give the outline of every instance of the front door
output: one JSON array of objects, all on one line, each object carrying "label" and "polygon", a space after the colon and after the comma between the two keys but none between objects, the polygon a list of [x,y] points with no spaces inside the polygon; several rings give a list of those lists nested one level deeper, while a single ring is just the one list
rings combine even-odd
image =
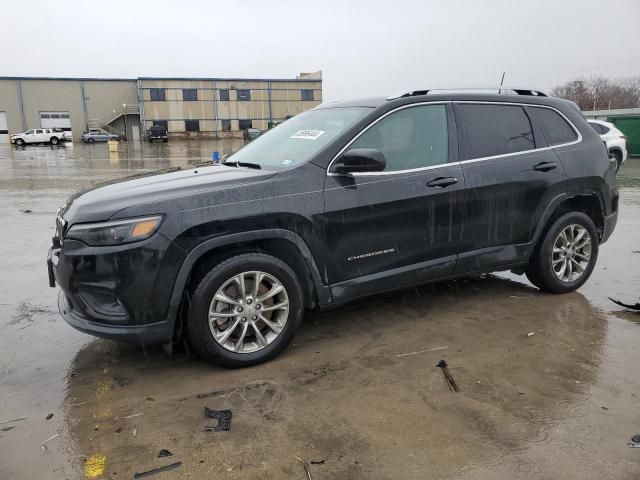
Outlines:
[{"label": "front door", "polygon": [[327,254],[326,274],[332,287],[333,302],[337,302],[376,291],[417,283],[451,274],[455,268],[462,217],[461,204],[464,188],[462,171],[457,159],[457,148],[449,133],[455,133],[451,123],[451,107],[445,104],[424,104],[401,108],[386,115],[371,125],[350,144],[347,148],[373,148],[384,152],[387,166],[383,172],[340,175],[330,172],[325,183],[325,214],[323,219]]},{"label": "front door", "polygon": [[535,128],[527,108],[510,104],[461,102],[454,105],[461,153],[461,162],[466,184],[465,203],[465,224],[461,240],[461,247],[457,273],[514,265],[526,261],[530,253],[533,236],[546,207],[553,198],[565,191],[565,171],[554,151],[549,149],[540,130]]}]

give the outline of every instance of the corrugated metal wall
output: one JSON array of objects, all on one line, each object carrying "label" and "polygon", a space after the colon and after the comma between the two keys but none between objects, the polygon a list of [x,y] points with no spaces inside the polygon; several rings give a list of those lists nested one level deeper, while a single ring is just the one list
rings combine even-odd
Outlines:
[{"label": "corrugated metal wall", "polygon": [[123,105],[132,106],[138,106],[136,81],[114,81],[92,80],[84,80],[84,89],[86,100],[87,115],[89,120],[102,126],[124,110]]},{"label": "corrugated metal wall", "polygon": [[616,127],[628,137],[627,144],[627,150],[629,155],[640,155],[640,116],[631,116],[627,117],[612,117],[607,120],[616,125]]},{"label": "corrugated metal wall", "polygon": [[18,95],[18,88],[16,80],[0,79],[0,110],[6,113],[7,122],[8,124],[9,134],[18,133],[23,131],[22,118],[20,110]]},{"label": "corrugated metal wall", "polygon": [[78,139],[84,129],[85,121],[80,84],[78,80],[41,80],[20,80],[22,90],[23,102],[27,128],[35,128],[40,127],[40,112],[44,111],[51,112],[69,112],[70,116],[74,140]]}]

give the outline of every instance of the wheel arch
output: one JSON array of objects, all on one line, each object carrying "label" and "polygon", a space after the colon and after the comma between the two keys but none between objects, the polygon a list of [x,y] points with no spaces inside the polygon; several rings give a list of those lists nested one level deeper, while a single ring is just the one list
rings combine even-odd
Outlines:
[{"label": "wheel arch", "polygon": [[199,244],[188,253],[180,268],[174,284],[169,306],[168,320],[173,323],[174,335],[181,332],[181,325],[186,298],[190,288],[198,283],[201,278],[215,265],[225,259],[241,253],[258,252],[272,255],[284,262],[299,276],[305,296],[304,304],[307,309],[330,303],[330,288],[324,284],[315,259],[305,241],[297,233],[284,229],[267,229],[226,235],[207,240]]},{"label": "wheel arch", "polygon": [[550,204],[536,230],[532,244],[534,248],[555,220],[555,219],[564,214],[571,211],[579,211],[584,213],[591,218],[595,225],[600,239],[604,231],[604,223],[605,213],[604,201],[600,193],[595,190],[593,191],[569,195],[565,195],[558,197]]}]

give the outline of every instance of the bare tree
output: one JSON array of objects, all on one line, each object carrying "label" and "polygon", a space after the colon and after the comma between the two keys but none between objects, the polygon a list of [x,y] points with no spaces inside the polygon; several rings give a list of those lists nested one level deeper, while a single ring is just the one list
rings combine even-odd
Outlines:
[{"label": "bare tree", "polygon": [[585,79],[576,79],[556,87],[552,91],[552,95],[568,99],[574,102],[584,111],[612,109],[631,108],[640,106],[640,77],[635,77],[624,79],[611,80],[603,77],[592,77]]}]

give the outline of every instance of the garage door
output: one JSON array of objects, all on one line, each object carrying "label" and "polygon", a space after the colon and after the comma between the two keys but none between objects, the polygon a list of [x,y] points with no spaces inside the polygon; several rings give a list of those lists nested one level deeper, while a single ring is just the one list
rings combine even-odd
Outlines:
[{"label": "garage door", "polygon": [[40,112],[41,122],[41,128],[56,128],[61,129],[64,131],[71,131],[71,121],[69,112]]},{"label": "garage door", "polygon": [[8,143],[8,130],[6,112],[0,112],[0,144],[7,143]]}]

